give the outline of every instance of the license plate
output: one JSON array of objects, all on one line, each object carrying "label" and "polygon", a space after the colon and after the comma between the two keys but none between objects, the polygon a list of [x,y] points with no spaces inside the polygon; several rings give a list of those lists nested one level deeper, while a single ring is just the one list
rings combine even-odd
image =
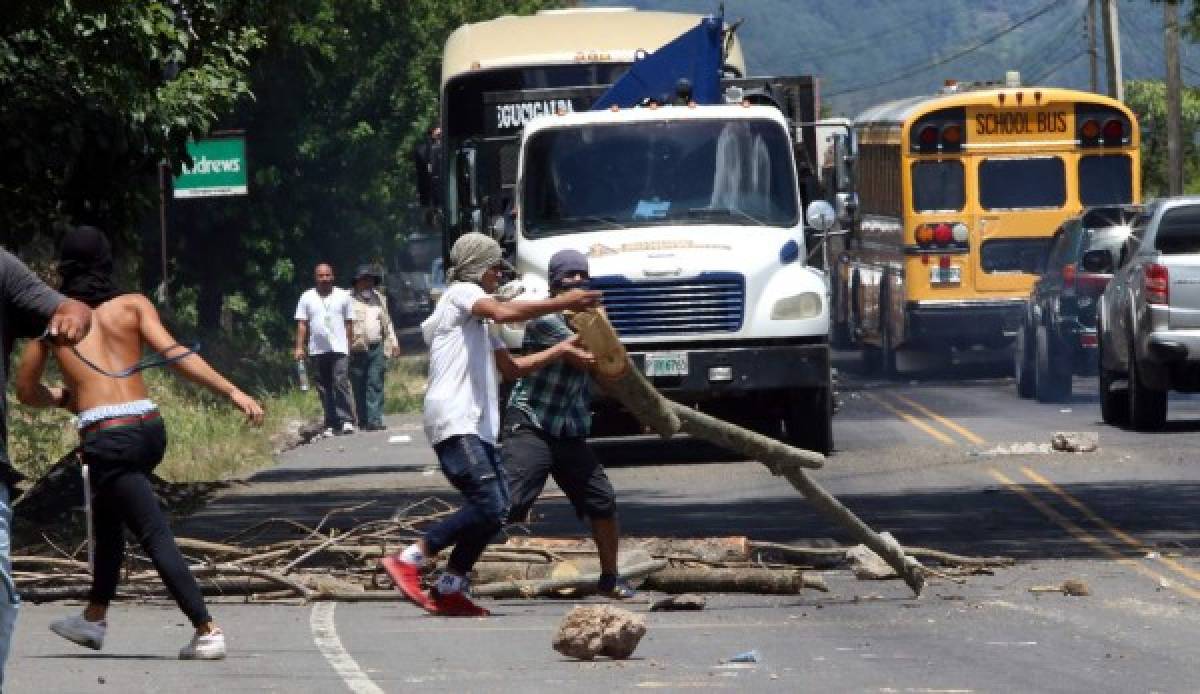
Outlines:
[{"label": "license plate", "polygon": [[688,374],[688,356],[686,352],[658,352],[645,354],[645,375],[649,377],[664,376],[682,376]]},{"label": "license plate", "polygon": [[957,284],[961,282],[961,267],[950,267],[946,268],[938,267],[932,267],[930,270],[930,282],[933,284]]}]

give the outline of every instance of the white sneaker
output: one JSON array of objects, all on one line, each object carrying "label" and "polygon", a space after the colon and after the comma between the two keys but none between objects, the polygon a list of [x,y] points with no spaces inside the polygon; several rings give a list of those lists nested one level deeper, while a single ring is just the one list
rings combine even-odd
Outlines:
[{"label": "white sneaker", "polygon": [[106,621],[92,622],[85,619],[80,615],[73,615],[56,620],[49,625],[50,630],[62,637],[79,645],[96,650],[101,650],[106,630]]},{"label": "white sneaker", "polygon": [[352,434],[356,431],[355,427],[352,423],[347,421],[342,424],[341,432],[343,435],[348,434]]},{"label": "white sneaker", "polygon": [[321,434],[321,438],[332,438],[334,435],[334,431],[332,427],[327,427]]},{"label": "white sneaker", "polygon": [[224,633],[219,629],[204,635],[194,634],[190,642],[180,650],[179,655],[180,660],[217,660],[226,658],[226,646]]}]

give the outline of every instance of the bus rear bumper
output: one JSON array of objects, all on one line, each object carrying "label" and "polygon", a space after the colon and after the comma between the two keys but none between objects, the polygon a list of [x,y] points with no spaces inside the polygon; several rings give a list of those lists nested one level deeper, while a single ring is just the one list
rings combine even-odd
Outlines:
[{"label": "bus rear bumper", "polygon": [[922,301],[910,302],[906,305],[907,319],[907,335],[910,342],[929,343],[938,345],[969,346],[978,345],[1001,346],[1009,342],[1015,335],[1020,323],[1025,304],[1025,299],[1006,299],[1002,300],[967,301]]}]

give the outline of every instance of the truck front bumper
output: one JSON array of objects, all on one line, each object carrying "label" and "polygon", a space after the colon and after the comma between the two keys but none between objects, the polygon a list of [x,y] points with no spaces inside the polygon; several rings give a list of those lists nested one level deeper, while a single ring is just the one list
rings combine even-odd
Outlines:
[{"label": "truck front bumper", "polygon": [[635,366],[644,373],[647,354],[687,353],[687,374],[649,377],[650,381],[660,392],[676,401],[696,402],[742,396],[763,392],[830,386],[830,350],[827,340],[808,343],[789,343],[745,344],[707,347],[660,345],[628,345],[629,355]]}]

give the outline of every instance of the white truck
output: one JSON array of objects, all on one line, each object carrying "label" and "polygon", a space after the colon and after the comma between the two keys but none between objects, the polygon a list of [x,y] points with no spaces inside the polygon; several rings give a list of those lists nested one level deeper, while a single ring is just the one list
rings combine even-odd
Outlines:
[{"label": "white truck", "polygon": [[[638,366],[665,396],[824,454],[833,449],[828,285],[822,270],[809,266],[793,127],[777,107],[750,104],[733,91],[730,105],[656,105],[563,113],[535,118],[525,125],[520,144],[515,225],[515,259],[528,298],[545,296],[547,262],[558,249],[574,248],[589,256],[593,288],[603,291],[605,309]],[[629,432],[615,407],[597,407],[596,434]],[[833,222],[827,203],[817,201],[810,210],[810,218]],[[521,326],[505,326],[505,338],[511,347],[520,346]]]}]

